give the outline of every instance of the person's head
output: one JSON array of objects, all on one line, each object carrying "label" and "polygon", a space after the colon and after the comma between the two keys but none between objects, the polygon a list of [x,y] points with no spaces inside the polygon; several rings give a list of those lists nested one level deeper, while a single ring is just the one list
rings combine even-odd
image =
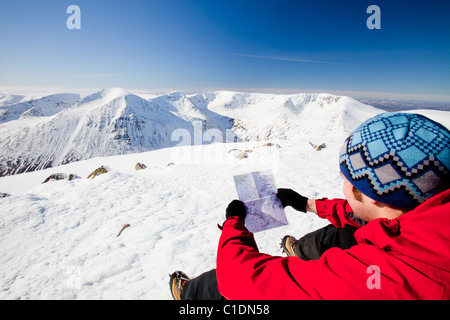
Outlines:
[{"label": "person's head", "polygon": [[359,126],[345,141],[340,152],[340,170],[344,180],[344,193],[356,215],[367,221],[380,217],[392,218],[416,207],[433,196],[449,188],[450,152],[450,132],[444,126],[418,114],[400,113],[383,113],[368,120]]}]

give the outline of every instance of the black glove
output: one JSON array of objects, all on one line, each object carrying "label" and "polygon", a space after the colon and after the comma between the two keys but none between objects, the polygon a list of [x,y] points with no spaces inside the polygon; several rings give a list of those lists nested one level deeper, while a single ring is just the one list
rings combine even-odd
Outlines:
[{"label": "black glove", "polygon": [[238,200],[233,200],[228,206],[226,210],[226,217],[227,219],[234,216],[237,216],[245,220],[246,216],[246,209],[244,203]]},{"label": "black glove", "polygon": [[277,198],[282,202],[283,207],[290,206],[299,211],[306,212],[306,206],[308,199],[291,189],[286,189],[280,188],[279,190],[278,188],[278,193],[276,194]]}]

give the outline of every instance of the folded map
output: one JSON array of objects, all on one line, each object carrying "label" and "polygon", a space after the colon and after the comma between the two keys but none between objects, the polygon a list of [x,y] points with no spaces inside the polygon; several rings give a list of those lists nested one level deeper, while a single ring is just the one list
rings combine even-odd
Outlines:
[{"label": "folded map", "polygon": [[288,224],[284,209],[279,199],[276,197],[277,189],[273,175],[271,170],[266,170],[234,176],[234,180],[239,200],[244,202],[247,212],[245,223],[248,230],[254,233],[261,231],[286,225]]}]

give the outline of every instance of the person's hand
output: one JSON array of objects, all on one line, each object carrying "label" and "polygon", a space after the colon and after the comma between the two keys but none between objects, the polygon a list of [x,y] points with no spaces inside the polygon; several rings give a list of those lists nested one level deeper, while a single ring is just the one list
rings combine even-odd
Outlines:
[{"label": "person's hand", "polygon": [[308,200],[308,198],[301,195],[291,189],[286,189],[280,188],[279,190],[278,188],[278,193],[276,194],[277,198],[282,202],[283,207],[290,206],[299,211],[306,212],[306,207]]},{"label": "person's hand", "polygon": [[236,216],[242,218],[245,222],[246,214],[246,210],[245,206],[243,202],[238,200],[233,200],[228,206],[226,210],[226,217],[227,219],[231,217]]}]

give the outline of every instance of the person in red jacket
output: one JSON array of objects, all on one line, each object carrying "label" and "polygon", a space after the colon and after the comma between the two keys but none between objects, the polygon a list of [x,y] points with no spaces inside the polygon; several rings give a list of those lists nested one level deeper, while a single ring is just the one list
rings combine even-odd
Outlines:
[{"label": "person in red jacket", "polygon": [[[401,113],[384,113],[371,118],[356,129],[346,140],[340,152],[339,162],[344,185],[343,190],[346,199],[320,200],[307,199],[290,189],[279,189],[278,196],[285,207],[289,205],[299,210],[316,212],[319,217],[328,219],[333,225],[319,237],[316,232],[297,240],[291,236],[284,237],[283,248],[289,257],[272,256],[259,252],[252,233],[245,227],[246,210],[242,202],[235,200],[228,206],[217,253],[217,269],[195,279],[179,278],[179,292],[183,293],[185,284],[187,298],[196,296],[188,292],[198,288],[197,283],[208,283],[207,291],[228,299],[450,299],[450,194],[449,185],[450,155],[450,133],[447,128],[421,115]],[[352,228],[347,232],[341,233],[347,227]]]}]

